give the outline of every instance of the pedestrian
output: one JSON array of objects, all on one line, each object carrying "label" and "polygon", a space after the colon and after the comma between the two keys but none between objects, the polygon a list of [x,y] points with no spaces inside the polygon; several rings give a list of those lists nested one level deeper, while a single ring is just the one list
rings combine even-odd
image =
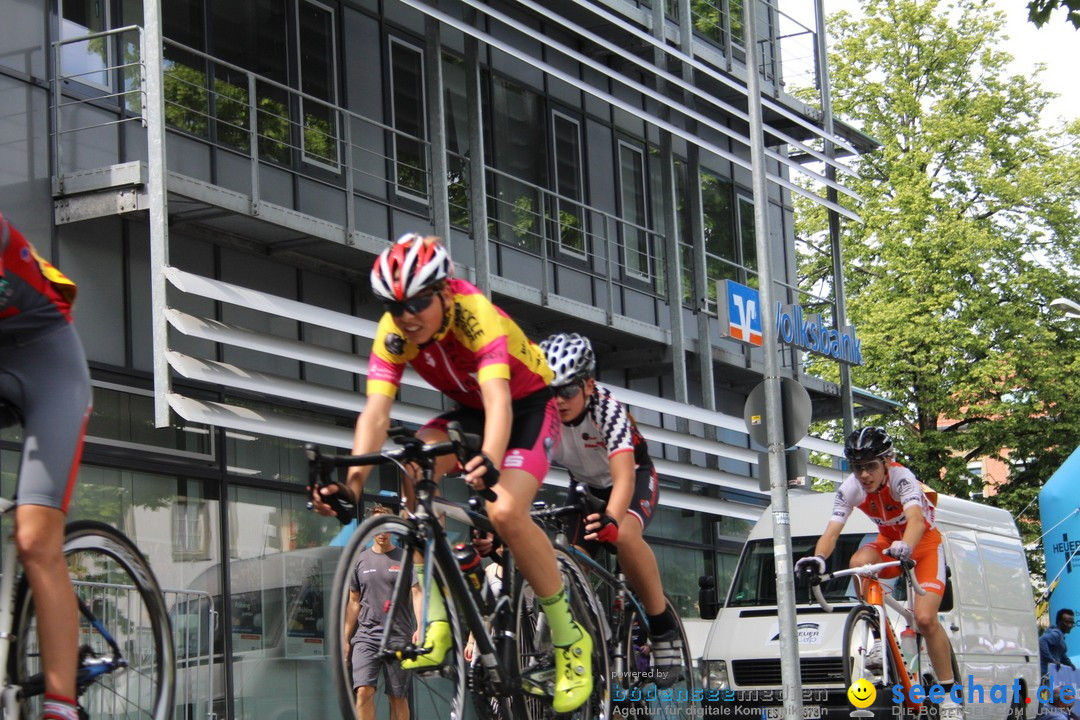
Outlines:
[{"label": "pedestrian", "polygon": [[[404,549],[394,546],[390,532],[375,535],[373,545],[360,553],[352,574],[344,631],[345,663],[351,664],[357,720],[375,720],[375,692],[380,673],[384,676],[385,690],[390,706],[390,720],[409,720],[408,694],[410,678],[399,662],[379,658],[379,650],[385,627],[386,614],[404,558]],[[391,630],[389,645],[399,647],[417,640],[416,617],[406,617],[399,613]],[[414,614],[419,617],[421,592],[414,573],[412,589]],[[388,507],[375,506],[371,516],[392,513]]]},{"label": "pedestrian", "polygon": [[1046,678],[1050,669],[1050,664],[1062,665],[1076,669],[1068,654],[1065,637],[1072,629],[1075,623],[1075,616],[1073,610],[1066,608],[1062,608],[1056,613],[1055,625],[1044,632],[1039,641],[1040,667],[1041,677]]}]

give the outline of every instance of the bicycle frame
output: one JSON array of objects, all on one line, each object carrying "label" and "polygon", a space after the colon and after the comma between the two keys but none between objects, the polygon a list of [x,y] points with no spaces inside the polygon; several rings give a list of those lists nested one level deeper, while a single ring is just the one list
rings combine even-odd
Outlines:
[{"label": "bicycle frame", "polygon": [[[428,476],[416,484],[416,510],[408,515],[417,525],[425,545],[424,576],[421,580],[423,598],[422,617],[418,619],[421,639],[427,633],[427,599],[430,594],[433,561],[456,569],[457,565],[447,536],[433,509],[436,484]],[[500,655],[485,626],[484,618],[460,572],[446,573],[447,589],[464,614],[464,625],[472,633],[479,661],[489,674],[497,691],[507,693],[511,688],[511,677],[504,668],[513,666],[506,664],[510,657],[500,659]],[[394,597],[402,603],[409,589],[414,560],[408,552],[394,589]],[[385,646],[390,638],[390,624],[393,618],[389,617],[378,652],[384,657],[396,655]],[[500,598],[493,615],[505,612],[505,596]],[[402,654],[403,658],[419,654],[411,652]],[[430,469],[424,469],[425,475],[430,475]],[[470,516],[470,524],[477,524]]]},{"label": "bicycle frame", "polygon": [[[905,704],[918,714],[921,710],[923,703],[915,703],[910,700],[913,683],[909,663],[917,666],[920,656],[918,649],[922,643],[916,643],[917,650],[914,658],[906,662],[892,625],[886,612],[886,607],[893,609],[904,619],[908,626],[918,632],[914,616],[912,591],[921,595],[926,593],[913,578],[914,561],[893,560],[817,575],[811,580],[815,600],[827,612],[832,612],[832,607],[824,598],[820,590],[820,583],[830,579],[854,576],[862,583],[861,606],[872,608],[876,615],[883,641],[887,640],[888,653],[883,647],[881,653],[883,677],[896,676],[904,688]],[[907,586],[907,604],[897,601],[877,577],[881,571],[892,567],[902,567],[902,575]],[[890,670],[895,668],[895,672],[890,675]]]},{"label": "bicycle frame", "polygon": [[[12,531],[6,539],[2,555],[3,571],[0,575],[0,679],[2,679],[2,701],[5,717],[14,720],[19,719],[18,694],[20,687],[9,685],[8,662],[12,638],[12,627],[14,620],[14,601],[17,555]],[[7,498],[0,498],[0,516],[6,515],[16,504]]]}]

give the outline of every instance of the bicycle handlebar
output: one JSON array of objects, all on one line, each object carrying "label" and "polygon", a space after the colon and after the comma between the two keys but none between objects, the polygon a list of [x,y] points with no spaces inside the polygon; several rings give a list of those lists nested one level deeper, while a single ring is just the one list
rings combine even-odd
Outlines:
[{"label": "bicycle handlebar", "polygon": [[853,576],[866,577],[878,575],[881,570],[893,567],[901,567],[910,585],[918,595],[925,595],[925,590],[917,582],[912,571],[916,564],[913,559],[885,561],[821,574],[811,572],[806,575],[816,602],[826,612],[832,612],[833,606],[826,601],[820,590],[820,584],[832,579]]},{"label": "bicycle handlebar", "polygon": [[[342,483],[332,477],[332,471],[339,468],[387,464],[415,464],[427,471],[434,467],[435,458],[443,455],[454,454],[463,465],[480,451],[481,439],[478,435],[464,432],[458,422],[449,422],[446,429],[450,440],[436,443],[425,444],[409,430],[401,426],[391,427],[387,434],[400,448],[357,455],[345,455],[323,454],[316,445],[309,443],[305,445],[305,454],[308,461],[309,485],[311,489],[333,486],[344,487]],[[324,501],[332,507],[340,522],[346,524],[357,517],[359,500],[344,496],[340,491],[323,497]],[[497,477],[478,493],[486,499],[494,501],[497,496],[489,489],[497,483]],[[309,502],[309,510],[314,505]]]}]

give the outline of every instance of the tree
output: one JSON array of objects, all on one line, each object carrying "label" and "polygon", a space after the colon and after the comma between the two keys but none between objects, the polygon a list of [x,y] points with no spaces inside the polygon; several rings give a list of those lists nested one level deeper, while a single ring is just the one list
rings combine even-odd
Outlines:
[{"label": "tree", "polygon": [[[896,434],[905,462],[927,483],[961,497],[981,488],[966,467],[973,457],[997,456],[1023,459],[993,501],[1018,513],[1034,496],[1039,486],[1080,442],[1080,325],[1055,322],[1046,304],[1056,296],[1080,297],[1080,150],[1080,123],[1050,132],[1040,126],[1040,114],[1050,97],[1034,78],[1007,75],[1008,55],[998,48],[1004,17],[975,0],[959,0],[945,8],[935,0],[868,0],[861,20],[842,12],[829,21],[834,42],[830,59],[835,113],[883,143],[879,150],[851,161],[859,175],[848,183],[864,200],[853,206],[865,222],[848,224],[841,230],[850,321],[857,325],[866,364],[853,370],[854,383],[902,404],[900,416],[880,420]],[[830,257],[822,253],[802,258],[803,287],[827,283]],[[799,211],[799,236],[815,241],[825,228],[822,209]],[[814,371],[827,376],[836,366],[818,361]]]},{"label": "tree", "polygon": [[1080,29],[1080,0],[1031,0],[1027,5],[1029,12],[1029,22],[1041,27],[1048,22],[1052,13],[1060,7],[1067,9],[1066,19],[1073,24],[1074,28]]}]

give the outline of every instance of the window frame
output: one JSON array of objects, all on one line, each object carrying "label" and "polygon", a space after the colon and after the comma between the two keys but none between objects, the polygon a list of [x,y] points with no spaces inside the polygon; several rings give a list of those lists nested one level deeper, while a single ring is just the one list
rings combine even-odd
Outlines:
[{"label": "window frame", "polygon": [[[298,102],[299,153],[301,162],[338,174],[342,173],[342,144],[340,116],[337,109],[339,92],[338,21],[336,8],[318,0],[297,0],[293,3],[294,35],[296,50],[296,63]],[[328,81],[331,97],[324,101],[334,116],[331,126],[336,146],[336,163],[330,164],[308,153],[306,145],[307,140],[304,107],[306,90],[304,86],[303,51],[300,14],[302,5],[310,5],[326,12],[329,16],[329,44],[330,71]]]},{"label": "window frame", "polygon": [[387,47],[387,74],[388,110],[392,153],[388,160],[392,169],[389,179],[396,197],[428,206],[431,202],[430,191],[430,184],[425,182],[424,194],[420,195],[400,182],[398,167],[401,163],[398,159],[399,152],[398,145],[401,132],[398,127],[398,109],[395,102],[395,89],[396,83],[394,57],[395,49],[401,48],[413,51],[418,57],[418,72],[420,91],[417,101],[419,105],[419,115],[418,124],[423,134],[418,137],[420,154],[426,165],[421,170],[425,178],[431,174],[430,158],[426,157],[424,151],[429,142],[427,124],[423,121],[427,114],[426,99],[426,79],[424,71],[426,59],[425,48],[394,35],[389,35]]},{"label": "window frame", "polygon": [[[567,113],[553,108],[551,114],[550,136],[551,140],[551,162],[552,166],[551,181],[553,196],[553,216],[550,222],[554,223],[554,233],[551,235],[560,254],[580,260],[587,263],[589,258],[589,235],[587,226],[585,177],[584,168],[584,142],[581,120]],[[579,192],[579,198],[563,200],[564,195],[561,186],[558,135],[555,128],[560,120],[569,124],[575,129],[575,141],[577,153],[575,168],[577,176],[576,180]],[[579,204],[583,249],[579,250],[564,242],[560,217],[563,204],[572,202]]]},{"label": "window frame", "polygon": [[[648,177],[645,148],[619,137],[617,141],[618,192],[619,212],[620,220],[632,222],[646,230],[634,230],[644,236],[644,253],[639,246],[634,251],[644,255],[646,268],[644,272],[631,268],[628,261],[630,250],[626,235],[628,228],[621,225],[619,234],[622,253],[622,268],[627,277],[653,286],[657,279],[652,243]],[[623,150],[634,153],[638,160],[636,167],[640,174],[640,210],[643,217],[641,221],[627,219],[627,185],[623,162]]]}]

